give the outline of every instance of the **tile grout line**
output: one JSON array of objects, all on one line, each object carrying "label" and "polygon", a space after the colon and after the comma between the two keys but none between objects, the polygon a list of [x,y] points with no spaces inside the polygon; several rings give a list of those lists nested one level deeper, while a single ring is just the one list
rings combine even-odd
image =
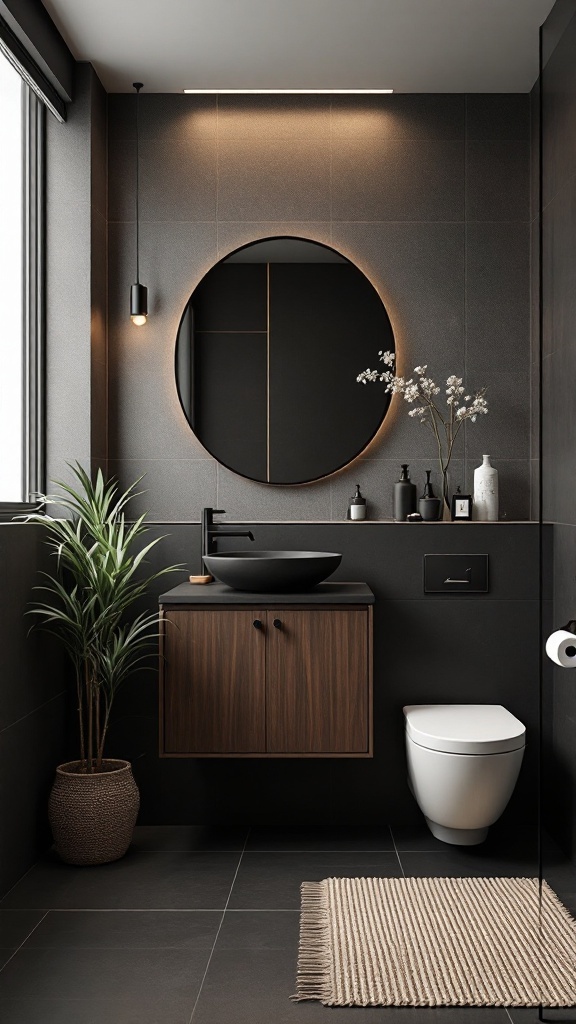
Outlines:
[{"label": "tile grout line", "polygon": [[17,948],[12,954],[6,962],[0,969],[0,975],[7,966],[12,960],[32,935],[47,916],[49,912],[47,909],[40,919],[34,926]]},{"label": "tile grout line", "polygon": [[404,871],[395,841],[392,829],[390,825],[388,825],[389,830],[392,841],[401,872],[402,872],[402,877],[406,877]]},{"label": "tile grout line", "polygon": [[244,843],[230,887],[226,903],[222,912],[221,918],[205,969],[189,1019],[189,1024],[193,1024],[192,1023],[200,998],[210,965],[222,926],[242,860],[247,844],[251,829],[248,827]]}]

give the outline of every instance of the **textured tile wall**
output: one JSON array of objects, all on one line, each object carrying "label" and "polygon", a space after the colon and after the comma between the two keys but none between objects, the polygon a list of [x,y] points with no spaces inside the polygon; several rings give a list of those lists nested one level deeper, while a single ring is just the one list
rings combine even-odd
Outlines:
[{"label": "textured tile wall", "polygon": [[[576,489],[573,482],[576,453],[576,401],[573,385],[576,373],[576,240],[576,15],[566,3],[563,21],[554,20],[557,4],[544,28],[543,47],[549,58],[542,71],[542,459],[542,517],[553,524],[553,553],[546,556],[544,565],[549,585],[545,593],[552,629],[576,617]],[[567,856],[573,885],[576,866],[576,759],[574,741],[576,699],[572,674],[545,662],[544,691],[550,699],[544,722],[547,740],[543,764],[548,785],[548,826]],[[554,882],[554,864],[544,863],[547,876]]]},{"label": "textured tile wall", "polygon": [[46,807],[48,792],[54,776],[55,765],[64,759],[66,707],[65,691],[67,678],[63,655],[51,638],[40,630],[30,633],[31,619],[25,614],[32,595],[32,587],[40,582],[39,570],[49,571],[50,558],[39,527],[31,524],[0,524],[0,577],[4,583],[0,591],[0,813],[3,825],[0,835],[0,895],[4,894],[32,864],[38,854],[49,842]]},{"label": "textured tile wall", "polygon": [[397,399],[376,442],[347,470],[319,483],[301,487],[269,487],[247,481],[218,466],[194,438],[181,411],[174,382],[174,345],[180,314],[193,288],[215,261],[242,243],[271,234],[296,234],[332,244],[360,266],[378,289],[393,322],[403,370],[425,360],[440,379],[451,373],[466,374],[470,388],[487,384],[493,408],[488,417],[464,430],[455,455],[452,482],[470,490],[475,466],[487,450],[501,472],[501,515],[509,519],[530,517],[530,428],[530,103],[527,95],[403,95],[367,99],[301,97],[200,97],[141,95],[141,278],[149,287],[151,316],[145,328],[134,329],[128,318],[128,294],[135,270],[135,98],[126,94],[109,96],[108,230],[109,234],[109,464],[125,483],[145,472],[142,504],[157,520],[197,521],[203,505],[224,506],[232,519],[342,519],[352,483],[360,482],[371,501],[372,516],[391,516],[391,488],[402,461],[411,462],[417,483],[423,483],[423,470],[434,465],[434,446],[424,427],[410,420]]}]

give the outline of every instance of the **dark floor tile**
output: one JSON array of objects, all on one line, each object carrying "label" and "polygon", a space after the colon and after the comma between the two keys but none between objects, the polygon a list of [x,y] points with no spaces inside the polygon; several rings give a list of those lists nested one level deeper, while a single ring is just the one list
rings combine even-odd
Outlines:
[{"label": "dark floor tile", "polygon": [[144,1005],[140,1002],[129,999],[122,1002],[112,999],[101,998],[94,1000],[41,999],[32,997],[24,999],[0,999],[0,1019],[3,1024],[104,1024],[170,1024],[189,1024],[191,1010],[187,1003],[179,1005],[163,1000],[149,1000]]},{"label": "dark floor tile", "polygon": [[229,905],[231,909],[259,910],[264,909],[300,909],[300,887],[302,882],[321,880],[327,877],[400,876],[401,872],[397,856],[389,853],[356,854],[347,852],[335,853],[244,853],[232,892]]},{"label": "dark floor tile", "polygon": [[398,825],[394,824],[390,826],[394,842],[398,853],[405,851],[420,852],[441,852],[446,850],[446,844],[435,838],[422,820],[413,823]]},{"label": "dark floor tile", "polygon": [[576,1014],[575,1009],[543,1009],[541,1019],[537,1008],[529,1008],[523,1009],[510,1007],[508,1011],[513,1024],[540,1024],[542,1018],[545,1023],[550,1022],[550,1024],[573,1024],[576,1019]]},{"label": "dark floor tile", "polygon": [[[537,833],[535,828],[526,830],[511,830],[504,825],[500,826],[497,824],[491,828],[485,842],[476,847],[479,856],[512,861],[523,860],[537,874]],[[443,842],[433,837],[422,816],[419,821],[400,825],[391,824],[391,829],[398,853],[411,852],[440,852],[449,853],[459,850],[454,845]]]},{"label": "dark floor tile", "polygon": [[367,829],[362,826],[350,826],[327,828],[300,828],[288,829],[254,828],[250,833],[246,847],[246,851],[273,852],[294,852],[298,851],[337,852],[343,851],[352,852],[394,852],[394,846],[389,827],[385,826],[376,829]]},{"label": "dark floor tile", "polygon": [[136,852],[241,852],[244,846],[248,830],[239,828],[220,828],[209,826],[174,826],[151,825],[136,827],[131,848]]},{"label": "dark floor tile", "polygon": [[10,947],[15,948],[21,945],[30,933],[42,919],[44,911],[16,910],[0,910],[0,948]]},{"label": "dark floor tile", "polygon": [[296,951],[298,947],[300,915],[298,911],[267,911],[227,911],[218,936],[217,949],[285,949]]},{"label": "dark floor tile", "polygon": [[501,859],[486,850],[482,852],[480,847],[451,847],[449,852],[418,853],[402,852],[400,858],[405,877],[537,877],[537,867],[531,858]]},{"label": "dark floor tile", "polygon": [[209,951],[212,947],[222,918],[222,911],[59,911],[49,912],[26,942],[24,948],[57,948],[61,949],[116,948],[130,949],[155,948],[183,948]]},{"label": "dark floor tile", "polygon": [[238,862],[238,855],[230,853],[133,853],[114,863],[96,867],[73,867],[63,864],[54,858],[47,858],[37,864],[11,891],[4,900],[2,908],[71,910],[82,909],[222,909],[225,905]]},{"label": "dark floor tile", "polygon": [[105,1000],[109,1005],[109,1021],[118,1024],[121,1008],[129,1004],[143,1011],[149,1003],[163,1003],[165,1010],[158,1021],[183,1020],[186,1011],[190,1014],[204,974],[209,955],[209,951],[175,950],[84,950],[56,949],[34,950],[19,950],[0,974],[0,1004],[3,999],[25,999],[33,993],[35,1000],[80,1000],[89,1003]]},{"label": "dark floor tile", "polygon": [[355,1019],[359,1024],[363,1020],[380,1024],[510,1024],[504,1009],[454,1008],[403,1008],[361,1007],[326,1008],[316,1001],[292,1002],[289,997],[294,992],[296,980],[296,954],[287,954],[287,950],[221,950],[216,947],[191,1024],[296,1024],[323,1021],[337,1022]]}]

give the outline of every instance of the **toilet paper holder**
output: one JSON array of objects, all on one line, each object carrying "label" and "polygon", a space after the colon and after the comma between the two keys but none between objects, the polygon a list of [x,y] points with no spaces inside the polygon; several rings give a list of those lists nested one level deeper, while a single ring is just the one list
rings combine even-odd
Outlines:
[{"label": "toilet paper holder", "polygon": [[556,630],[550,635],[546,641],[545,647],[546,653],[550,660],[561,667],[566,668],[576,668],[576,620],[569,620],[567,624]]}]

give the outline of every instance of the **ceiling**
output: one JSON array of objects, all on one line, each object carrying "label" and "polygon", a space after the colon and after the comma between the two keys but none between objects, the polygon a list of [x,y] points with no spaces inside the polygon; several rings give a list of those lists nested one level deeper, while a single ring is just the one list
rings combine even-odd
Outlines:
[{"label": "ceiling", "polygon": [[147,92],[178,92],[185,88],[284,88],[389,88],[402,92],[527,92],[538,75],[538,30],[555,0],[160,0],[42,0],[76,58],[92,62],[108,92],[131,91],[133,80],[143,80]]}]

